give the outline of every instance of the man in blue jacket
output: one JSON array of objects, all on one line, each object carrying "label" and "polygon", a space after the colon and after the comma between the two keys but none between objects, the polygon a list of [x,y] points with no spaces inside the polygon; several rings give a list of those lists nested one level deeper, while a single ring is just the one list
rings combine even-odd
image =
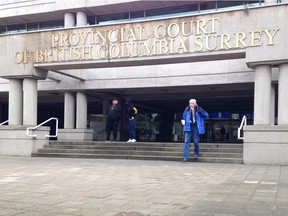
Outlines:
[{"label": "man in blue jacket", "polygon": [[199,106],[198,107],[196,99],[190,99],[189,102],[189,106],[186,107],[183,113],[183,117],[181,121],[182,124],[184,128],[185,138],[184,142],[183,159],[184,162],[189,160],[190,148],[190,142],[192,137],[193,137],[194,147],[194,159],[197,159],[199,154],[199,148],[200,134],[204,134],[205,133],[204,120],[205,119],[209,117],[208,113]]}]

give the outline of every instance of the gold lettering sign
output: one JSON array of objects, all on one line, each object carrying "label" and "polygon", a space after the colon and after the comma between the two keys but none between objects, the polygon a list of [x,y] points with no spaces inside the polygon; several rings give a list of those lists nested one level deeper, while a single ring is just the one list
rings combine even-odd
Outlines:
[{"label": "gold lettering sign", "polygon": [[219,32],[220,22],[220,18],[211,18],[206,20],[203,19],[177,22],[174,20],[170,23],[164,22],[157,25],[153,28],[138,24],[134,26],[130,24],[125,27],[121,26],[109,29],[108,27],[91,27],[80,31],[76,28],[72,33],[70,29],[68,32],[62,31],[53,33],[50,38],[50,48],[17,52],[13,55],[13,59],[16,64],[26,64],[30,61],[36,63],[78,61],[92,60],[130,58],[167,55],[175,55],[183,53],[192,53],[236,49],[243,49],[249,47],[270,46],[275,44],[275,37],[280,29],[265,29],[245,32],[243,31],[232,33]]}]

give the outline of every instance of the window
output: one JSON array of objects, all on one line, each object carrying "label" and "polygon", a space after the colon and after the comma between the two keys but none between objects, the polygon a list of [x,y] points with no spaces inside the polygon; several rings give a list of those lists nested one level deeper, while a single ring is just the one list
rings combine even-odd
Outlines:
[{"label": "window", "polygon": [[215,11],[216,9],[216,1],[212,2],[202,3],[200,3],[200,12],[204,12],[204,11],[206,12],[211,11]]},{"label": "window", "polygon": [[239,8],[243,8],[243,5],[247,5],[245,4],[252,5],[260,5],[262,1],[263,2],[265,1],[261,0],[255,1],[251,1],[247,0],[245,1],[241,0],[243,1],[221,1],[217,2],[217,9],[221,9],[230,8],[231,10],[231,7]]},{"label": "window", "polygon": [[[219,0],[216,1],[210,0],[205,2],[198,1],[198,3],[191,4],[187,5],[182,5],[173,7],[153,9],[144,11],[136,11],[120,13],[112,14],[97,16],[88,16],[87,21],[89,25],[102,24],[106,24],[132,21],[159,18],[172,17],[174,16],[189,15],[197,13],[202,13],[219,10],[217,11],[225,10],[227,11],[233,9],[243,9],[244,7],[248,7],[260,6],[265,0]],[[26,31],[35,31],[41,29],[47,29],[64,28],[64,19],[60,20],[52,20],[48,21],[19,24],[4,26],[0,26],[0,34],[18,33]]]},{"label": "window", "polygon": [[98,22],[96,22],[96,17],[94,16],[88,16],[87,19],[88,24],[90,25],[94,25]]},{"label": "window", "polygon": [[198,11],[198,4],[191,4],[193,5],[189,5],[179,6],[175,7],[163,8],[148,10],[146,12],[146,18],[149,18],[166,17],[170,16],[174,14],[175,15],[185,14],[189,13],[190,14],[194,12],[195,13],[199,12]]},{"label": "window", "polygon": [[0,34],[5,34],[6,32],[6,26],[0,26]]},{"label": "window", "polygon": [[62,20],[56,20],[48,21],[40,22],[39,25],[39,29],[48,29],[59,28],[64,27],[64,19]]},{"label": "window", "polygon": [[130,20],[132,21],[137,20],[141,20],[145,19],[144,15],[144,11],[134,11],[136,12],[131,12],[130,15]]},{"label": "window", "polygon": [[40,23],[37,22],[33,22],[35,23],[28,23],[27,26],[27,31],[32,31],[40,29],[39,28],[38,24]]},{"label": "window", "polygon": [[129,14],[128,12],[126,13],[122,13],[114,14],[99,16],[97,18],[98,24],[111,23],[115,23],[120,22],[129,21]]},{"label": "window", "polygon": [[18,24],[14,25],[8,25],[7,28],[7,32],[10,33],[16,33],[26,31],[26,24]]}]

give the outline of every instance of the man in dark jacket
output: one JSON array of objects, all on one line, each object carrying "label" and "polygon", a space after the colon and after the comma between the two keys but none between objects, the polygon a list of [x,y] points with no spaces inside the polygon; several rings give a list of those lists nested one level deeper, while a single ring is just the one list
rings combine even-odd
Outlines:
[{"label": "man in dark jacket", "polygon": [[117,131],[121,115],[121,106],[118,98],[113,98],[112,100],[112,104],[110,105],[106,111],[107,122],[106,127],[106,142],[110,142],[110,136],[112,130],[113,132],[113,142],[116,142],[117,138]]},{"label": "man in dark jacket", "polygon": [[188,161],[189,159],[190,143],[191,138],[193,137],[194,147],[194,159],[197,159],[199,154],[199,148],[200,134],[204,134],[205,132],[204,123],[204,119],[208,118],[208,113],[199,106],[198,107],[196,99],[190,99],[189,102],[189,106],[186,107],[183,113],[183,117],[181,121],[182,124],[184,129],[185,137],[183,155],[184,158],[183,161]]}]

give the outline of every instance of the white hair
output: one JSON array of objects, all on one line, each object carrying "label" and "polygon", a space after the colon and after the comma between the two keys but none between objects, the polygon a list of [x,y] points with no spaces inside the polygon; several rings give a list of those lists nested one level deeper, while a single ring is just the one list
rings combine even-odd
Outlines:
[{"label": "white hair", "polygon": [[194,102],[192,103],[197,103],[196,99],[191,99],[190,98],[189,103]]}]

